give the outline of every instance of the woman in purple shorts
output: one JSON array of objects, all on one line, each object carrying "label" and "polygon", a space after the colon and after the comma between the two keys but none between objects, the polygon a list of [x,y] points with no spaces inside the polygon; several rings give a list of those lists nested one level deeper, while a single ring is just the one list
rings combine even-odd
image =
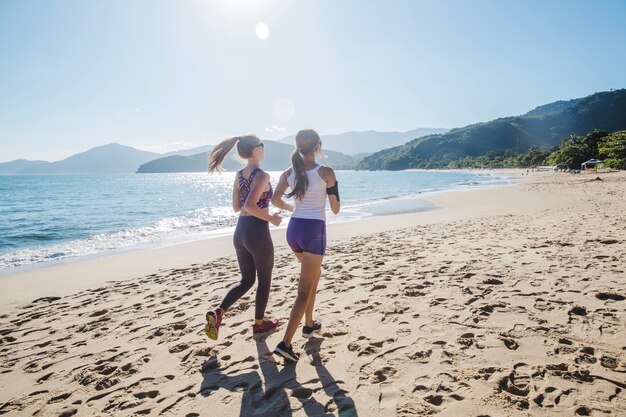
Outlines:
[{"label": "woman in purple shorts", "polygon": [[[292,167],[282,174],[272,198],[272,204],[281,209],[293,211],[287,230],[287,242],[301,263],[301,270],[297,295],[283,340],[279,343],[274,352],[293,362],[297,361],[298,355],[294,353],[291,343],[293,337],[304,315],[305,321],[302,331],[303,337],[310,337],[321,330],[321,324],[313,319],[313,312],[318,284],[321,272],[321,266],[326,250],[326,230],[325,215],[326,201],[329,201],[331,210],[336,214],[340,211],[338,185],[334,170],[317,164],[315,158],[321,151],[321,139],[315,131],[308,129],[299,131],[296,137],[296,148],[291,157]],[[295,207],[283,201],[283,195],[294,198]],[[288,187],[292,190],[289,194],[284,194]]]},{"label": "woman in purple shorts", "polygon": [[269,229],[269,223],[278,226],[283,218],[278,214],[269,215],[269,204],[273,193],[269,175],[259,168],[260,163],[264,158],[264,146],[260,139],[254,135],[246,135],[223,140],[213,150],[209,159],[209,172],[217,171],[225,157],[236,144],[239,156],[247,160],[247,165],[237,172],[233,186],[233,209],[240,214],[233,238],[242,281],[230,288],[220,305],[206,314],[205,332],[210,339],[217,340],[220,325],[227,310],[249,290],[258,279],[258,285],[255,303],[255,318],[252,330],[254,336],[274,330],[278,324],[278,319],[265,320],[264,316],[270,292],[271,278],[274,261],[274,248]]}]

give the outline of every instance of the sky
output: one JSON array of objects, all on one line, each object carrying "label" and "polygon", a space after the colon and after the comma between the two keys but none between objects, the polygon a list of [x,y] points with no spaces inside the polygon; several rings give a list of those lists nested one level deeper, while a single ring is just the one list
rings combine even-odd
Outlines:
[{"label": "sky", "polygon": [[363,130],[404,131],[420,127],[451,128],[527,112],[538,105],[626,87],[626,1],[526,0],[499,1],[433,0],[133,0],[86,1],[82,0],[0,0],[0,163],[20,158],[55,161],[100,145],[115,142],[145,150],[164,152],[216,143],[227,136],[251,132],[264,139],[277,140],[304,128],[315,128],[321,135]]}]

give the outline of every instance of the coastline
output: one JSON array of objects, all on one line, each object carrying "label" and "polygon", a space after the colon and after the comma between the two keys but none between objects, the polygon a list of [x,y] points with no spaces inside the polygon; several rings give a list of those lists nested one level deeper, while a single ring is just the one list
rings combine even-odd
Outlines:
[{"label": "coastline", "polygon": [[[90,219],[66,224],[60,222],[69,217],[79,219],[96,208],[97,195],[90,196],[66,213],[60,209],[50,213],[34,211],[33,215],[25,214],[18,223],[6,222],[3,236],[15,236],[15,240],[3,241],[3,251],[0,255],[0,276],[10,275],[132,252],[139,252],[233,234],[237,217],[223,196],[226,174],[220,179],[211,181],[205,176],[173,175],[152,177],[148,187],[137,177],[102,176],[104,196],[111,187],[120,186],[119,196],[139,185],[164,194],[168,197],[159,200],[158,207],[144,211],[145,201],[131,199],[125,203],[118,198],[108,202],[111,206],[126,204],[124,211],[118,215],[115,210],[98,220],[89,215]],[[483,173],[476,171],[440,171],[413,173],[408,171],[382,172],[338,171],[338,175],[352,185],[344,190],[344,207],[338,217],[329,213],[328,220],[332,223],[347,221],[378,215],[388,215],[428,210],[434,208],[421,197],[444,191],[460,191],[498,186],[509,183],[507,176],[498,172]],[[222,197],[204,204],[198,192],[207,188],[215,187]],[[60,185],[60,195],[66,194],[84,179],[80,176]],[[170,197],[178,193],[190,194],[184,210]],[[20,242],[21,236],[28,240],[30,235],[40,241],[40,245],[33,241],[26,245]],[[183,190],[170,190],[166,185],[181,182]],[[367,182],[372,189],[365,196],[362,190]],[[270,172],[275,181],[280,172]],[[62,230],[64,232],[46,233],[50,230]],[[146,223],[141,216],[152,219]],[[396,185],[388,188],[389,181]],[[107,224],[118,224],[110,228]],[[19,207],[19,199],[14,202]],[[195,183],[203,184],[196,188]],[[63,203],[57,199],[56,204]]]},{"label": "coastline", "polygon": [[[20,266],[13,271],[9,269],[0,271],[0,313],[8,307],[26,303],[35,299],[48,296],[58,296],[100,285],[110,281],[121,281],[138,276],[142,276],[168,269],[183,268],[189,265],[206,263],[216,259],[236,255],[232,246],[233,228],[215,230],[204,236],[181,242],[169,241],[162,245],[157,242],[136,247],[77,257]],[[387,230],[387,225],[397,229],[405,225],[423,224],[440,219],[440,214],[431,219],[427,213],[434,213],[444,210],[443,218],[447,218],[445,212],[448,202],[444,199],[437,205],[438,197],[447,195],[454,196],[464,193],[470,193],[510,186],[521,180],[522,169],[503,169],[494,171],[508,176],[512,184],[500,185],[484,185],[472,188],[425,192],[417,198],[408,199],[407,207],[393,214],[377,214],[374,207],[380,204],[391,204],[385,202],[371,203],[373,214],[354,219],[336,219],[331,213],[328,217],[329,246],[334,239],[348,239],[360,233],[367,234]],[[280,227],[271,227],[272,238],[277,251],[287,248],[285,233],[288,218]],[[476,173],[481,170],[433,170],[439,171]]]},{"label": "coastline", "polygon": [[[0,313],[2,410],[22,415],[163,415],[264,416],[271,412],[287,415],[438,416],[499,416],[620,415],[626,409],[623,376],[626,371],[626,285],[623,260],[626,255],[626,172],[590,175],[538,172],[522,176],[511,186],[428,196],[428,200],[442,209],[418,213],[374,217],[328,225],[329,243],[316,303],[318,317],[324,324],[319,338],[304,339],[297,334],[293,345],[302,355],[297,365],[285,365],[270,353],[285,329],[255,342],[250,332],[254,295],[248,292],[226,317],[218,342],[208,342],[202,331],[205,310],[218,301],[239,275],[228,237],[77,264],[33,273],[32,282],[56,277],[56,286],[16,289],[12,302],[4,297]],[[286,319],[295,295],[299,265],[284,244],[284,230],[273,230],[277,250],[268,315]],[[13,289],[0,279],[0,294]],[[209,244],[215,244],[213,259],[208,255]]]}]

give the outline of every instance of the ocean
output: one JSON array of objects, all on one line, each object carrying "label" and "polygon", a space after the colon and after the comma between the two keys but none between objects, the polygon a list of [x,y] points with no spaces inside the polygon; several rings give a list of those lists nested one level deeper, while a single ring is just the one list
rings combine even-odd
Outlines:
[{"label": "ocean", "polygon": [[[0,176],[0,276],[62,262],[126,251],[163,246],[225,234],[232,233],[238,216],[231,209],[233,171],[210,175],[205,173],[74,175]],[[499,172],[476,172],[407,170],[403,171],[337,171],[342,205],[340,216],[328,215],[328,222],[347,221],[371,216],[431,210],[436,208],[421,198],[424,194],[447,191],[457,191],[510,184],[510,178]],[[269,172],[274,187],[281,172]],[[285,219],[281,227],[288,223]]]}]

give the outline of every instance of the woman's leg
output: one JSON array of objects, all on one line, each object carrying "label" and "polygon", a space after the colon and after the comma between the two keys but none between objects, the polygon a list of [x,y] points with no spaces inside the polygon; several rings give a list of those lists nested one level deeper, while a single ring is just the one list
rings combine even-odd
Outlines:
[{"label": "woman's leg", "polygon": [[283,340],[286,345],[290,347],[294,335],[301,322],[307,308],[311,293],[317,285],[319,279],[321,266],[324,256],[322,255],[316,255],[305,252],[301,258],[301,271],[298,288],[298,293],[293,308],[292,308],[289,321]]},{"label": "woman's leg", "polygon": [[216,310],[207,312],[206,316],[207,322],[205,328],[205,332],[208,337],[213,340],[217,340],[220,326],[223,318],[226,311],[250,289],[254,283],[256,273],[252,256],[241,244],[242,226],[238,223],[234,236],[234,242],[241,274],[241,281],[237,284],[229,289],[229,290],[219,306]]},{"label": "woman's leg", "polygon": [[269,224],[266,222],[262,222],[255,228],[254,233],[248,234],[248,239],[246,239],[246,245],[252,256],[257,274],[258,284],[255,303],[255,324],[259,324],[263,321],[270,293],[272,272],[274,264],[274,248],[269,229]]},{"label": "woman's leg", "polygon": [[305,325],[312,328],[314,322],[313,315],[316,297],[317,289],[321,274],[321,267],[311,292],[307,303],[307,307],[305,313]]},{"label": "woman's leg", "polygon": [[[319,271],[309,298],[305,314],[305,325],[309,327],[313,327],[313,314],[318,284],[321,276],[321,267]],[[312,241],[316,242],[317,246],[311,248],[318,251],[317,254],[325,254],[326,250],[326,227],[325,222],[316,225],[315,233],[311,235],[313,237]]]},{"label": "woman's leg", "polygon": [[241,281],[232,287],[230,288],[219,307],[225,312],[238,300],[247,292],[251,289],[255,282],[256,278],[256,270],[253,256],[245,247],[245,236],[247,233],[246,227],[241,227],[244,225],[238,224],[234,237],[234,244],[240,271],[241,273]]},{"label": "woman's leg", "polygon": [[256,272],[252,255],[248,251],[243,252],[237,251],[237,257],[241,273],[241,281],[229,289],[219,307],[225,312],[237,301],[251,289],[254,284]]}]

